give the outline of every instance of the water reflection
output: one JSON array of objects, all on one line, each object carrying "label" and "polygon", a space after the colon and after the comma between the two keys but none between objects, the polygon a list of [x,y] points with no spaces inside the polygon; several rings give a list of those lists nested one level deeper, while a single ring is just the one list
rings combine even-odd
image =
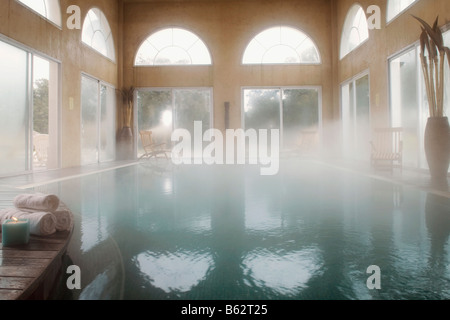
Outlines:
[{"label": "water reflection", "polygon": [[426,223],[431,243],[430,253],[428,261],[429,279],[429,288],[437,294],[441,294],[448,297],[450,296],[450,240],[450,199],[442,197],[432,193],[428,193],[426,201]]},{"label": "water reflection", "polygon": [[179,252],[157,253],[149,251],[140,254],[133,258],[133,262],[136,263],[139,270],[147,276],[149,281],[153,286],[162,289],[165,293],[170,293],[174,292],[183,293],[187,292],[204,280],[212,264],[212,259],[210,255],[205,253],[185,252]]},{"label": "water reflection", "polygon": [[[136,166],[61,183],[56,190],[64,201],[77,213],[75,231],[69,250],[72,261],[83,269],[83,289],[77,299],[123,298],[128,299],[411,299],[450,298],[449,218],[450,200],[415,189],[327,168],[321,165],[294,161],[290,167],[282,166],[279,176],[261,177],[258,169],[235,166],[211,167],[181,167],[174,171],[154,172],[143,166]],[[378,265],[382,272],[382,290],[368,290],[366,269],[371,265]]]},{"label": "water reflection", "polygon": [[256,286],[265,290],[272,291],[277,295],[288,297],[294,297],[308,286],[308,281],[322,268],[319,254],[316,248],[307,249],[282,254],[265,249],[255,250],[249,253],[242,263],[243,272],[245,277],[245,282],[249,287]]}]

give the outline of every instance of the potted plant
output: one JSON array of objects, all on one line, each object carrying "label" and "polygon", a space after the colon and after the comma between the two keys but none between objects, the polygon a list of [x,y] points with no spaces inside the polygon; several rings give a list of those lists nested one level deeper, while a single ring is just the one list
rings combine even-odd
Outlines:
[{"label": "potted plant", "polygon": [[131,87],[117,90],[117,92],[122,102],[121,106],[122,116],[122,127],[120,131],[118,136],[119,154],[119,159],[128,159],[132,157],[133,151],[133,142],[132,119],[134,100],[134,95],[135,89],[132,85]]},{"label": "potted plant", "polygon": [[438,26],[438,17],[432,26],[420,18],[412,16],[421,23],[422,32],[420,36],[420,55],[429,107],[429,117],[426,124],[424,142],[425,151],[431,177],[439,180],[447,177],[450,160],[450,130],[448,118],[444,113],[444,81],[445,59],[450,65],[450,49],[444,46],[443,34]]}]

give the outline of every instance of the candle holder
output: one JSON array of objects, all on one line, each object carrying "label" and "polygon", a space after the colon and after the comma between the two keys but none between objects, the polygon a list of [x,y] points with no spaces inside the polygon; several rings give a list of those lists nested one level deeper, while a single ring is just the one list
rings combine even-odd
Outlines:
[{"label": "candle holder", "polygon": [[30,236],[30,228],[28,219],[21,219],[14,218],[3,221],[5,222],[2,225],[2,243],[3,247],[23,245],[28,244]]}]

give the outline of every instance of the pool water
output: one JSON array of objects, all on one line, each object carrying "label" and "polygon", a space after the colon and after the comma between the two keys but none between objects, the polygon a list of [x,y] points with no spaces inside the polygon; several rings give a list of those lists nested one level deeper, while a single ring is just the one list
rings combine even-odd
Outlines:
[{"label": "pool water", "polygon": [[[201,300],[226,300],[409,299],[450,299],[450,199],[414,188],[335,168],[331,166],[299,159],[289,159],[282,162],[277,176],[261,176],[258,166],[174,166],[167,163],[142,162],[133,166],[48,185],[39,191],[55,192],[75,213],[75,231],[68,250],[69,263],[81,267],[82,290],[73,290],[64,296],[70,299]],[[366,272],[371,265],[379,267],[379,289],[368,288],[367,281],[374,274]]]}]

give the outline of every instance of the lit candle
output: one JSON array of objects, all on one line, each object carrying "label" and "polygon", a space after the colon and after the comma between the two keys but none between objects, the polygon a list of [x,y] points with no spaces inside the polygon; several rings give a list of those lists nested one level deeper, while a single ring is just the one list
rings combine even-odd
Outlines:
[{"label": "lit candle", "polygon": [[11,219],[5,220],[2,226],[2,243],[4,247],[9,246],[21,245],[29,243],[30,232],[29,221],[28,219],[18,219],[14,217]]}]

